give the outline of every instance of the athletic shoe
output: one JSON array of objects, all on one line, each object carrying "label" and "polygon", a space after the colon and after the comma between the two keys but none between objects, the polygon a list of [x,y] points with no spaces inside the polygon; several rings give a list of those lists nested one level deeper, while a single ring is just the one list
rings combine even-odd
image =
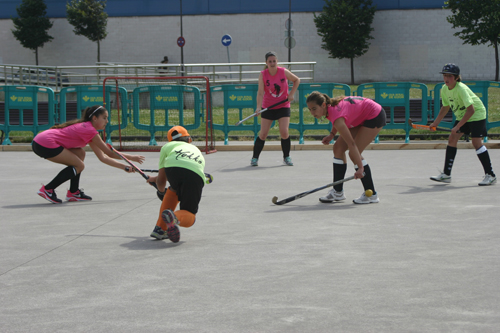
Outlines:
[{"label": "athletic shoe", "polygon": [[62,203],[62,200],[57,198],[56,194],[54,190],[47,190],[43,184],[39,191],[36,193],[43,198],[54,204],[58,203]]},{"label": "athletic shoe", "polygon": [[486,186],[490,185],[495,184],[497,180],[496,177],[492,176],[488,174],[486,174],[483,180],[479,183],[477,184],[480,186]]},{"label": "athletic shoe", "polygon": [[175,243],[179,242],[180,238],[180,232],[178,226],[179,222],[173,211],[169,209],[167,209],[162,212],[162,217],[163,221],[167,224],[167,228],[166,233],[168,237],[171,241]]},{"label": "athletic shoe", "polygon": [[444,174],[446,173],[441,173],[441,174],[437,176],[433,176],[429,178],[434,181],[446,183],[450,183],[451,181],[451,176],[449,175]]},{"label": "athletic shoe", "polygon": [[293,166],[293,163],[290,157],[289,156],[285,158],[284,157],[283,164],[289,166]]},{"label": "athletic shoe", "polygon": [[337,192],[335,189],[331,189],[326,196],[320,197],[319,200],[320,201],[324,203],[330,203],[332,202],[345,200],[346,198],[344,194],[344,191]]},{"label": "athletic shoe", "polygon": [[251,161],[250,165],[253,166],[258,166],[258,158],[252,158]]},{"label": "athletic shoe", "polygon": [[72,193],[68,190],[66,196],[66,200],[71,202],[82,201],[89,201],[93,199],[89,196],[84,194],[83,190],[77,190],[76,192]]},{"label": "athletic shoe", "polygon": [[167,235],[166,231],[162,230],[161,227],[157,226],[156,225],[153,231],[150,236],[159,240],[168,239],[168,235]]},{"label": "athletic shoe", "polygon": [[358,198],[353,200],[353,203],[358,204],[363,204],[378,203],[379,201],[377,194],[373,194],[371,197],[367,197],[365,194],[365,192],[363,192],[363,194]]}]

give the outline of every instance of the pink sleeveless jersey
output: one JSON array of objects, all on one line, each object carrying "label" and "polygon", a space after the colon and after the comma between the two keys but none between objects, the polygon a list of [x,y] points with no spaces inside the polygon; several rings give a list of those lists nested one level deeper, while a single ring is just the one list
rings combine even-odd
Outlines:
[{"label": "pink sleeveless jersey", "polygon": [[327,119],[334,123],[336,119],[343,117],[348,128],[352,128],[361,125],[364,121],[372,119],[378,116],[382,108],[378,103],[366,98],[355,96],[347,97],[334,107],[330,106],[328,108],[327,115]]},{"label": "pink sleeveless jersey", "polygon": [[[271,76],[268,69],[261,72],[262,74],[264,85],[264,94],[262,106],[264,109],[278,102],[288,98],[288,82],[285,73],[285,69],[281,67],[277,67],[277,72],[275,76]],[[287,101],[271,109],[290,108],[290,102]]]},{"label": "pink sleeveless jersey", "polygon": [[40,133],[35,136],[34,141],[46,148],[56,148],[61,146],[67,149],[84,147],[93,139],[98,132],[92,125],[90,121],[86,122],[78,123],[59,129],[49,129]]}]

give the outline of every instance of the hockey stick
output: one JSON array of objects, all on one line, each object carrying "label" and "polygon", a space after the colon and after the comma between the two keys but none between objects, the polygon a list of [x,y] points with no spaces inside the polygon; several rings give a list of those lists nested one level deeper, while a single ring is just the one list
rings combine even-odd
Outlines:
[{"label": "hockey stick", "polygon": [[157,173],[160,171],[156,169],[141,169],[141,171],[151,173]]},{"label": "hockey stick", "polygon": [[262,113],[272,108],[288,101],[288,99],[285,99],[268,107],[264,109],[261,109],[260,111],[253,114],[241,120],[234,125],[237,126],[244,122],[245,121]]},{"label": "hockey stick", "polygon": [[[145,179],[148,180],[150,177],[147,175],[139,168],[128,159],[122,154],[109,144],[107,144],[110,149],[125,161],[137,172]],[[148,183],[150,184],[158,190],[157,185],[154,183]]]},{"label": "hockey stick", "polygon": [[294,196],[289,197],[280,201],[278,201],[278,197],[276,196],[272,197],[272,202],[277,205],[282,205],[286,203],[288,203],[297,199],[299,199],[308,195],[324,189],[330,187],[343,183],[350,180],[354,179],[354,175],[349,177],[345,178],[335,182],[325,185],[309,191],[303,192]]},{"label": "hockey stick", "polygon": [[[209,184],[213,182],[213,176],[207,173],[204,173],[206,178],[206,184]],[[141,171],[146,172],[154,173],[158,173],[160,171],[156,169],[141,169]]]},{"label": "hockey stick", "polygon": [[451,129],[447,128],[437,127],[431,127],[426,125],[414,124],[413,123],[411,119],[409,119],[408,122],[410,126],[414,129],[420,129],[434,131],[442,131],[451,132]]}]

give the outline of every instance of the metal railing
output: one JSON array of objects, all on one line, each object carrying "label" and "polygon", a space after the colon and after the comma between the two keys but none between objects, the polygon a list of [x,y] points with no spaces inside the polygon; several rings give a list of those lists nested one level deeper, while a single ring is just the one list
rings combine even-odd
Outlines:
[{"label": "metal railing", "polygon": [[[143,64],[117,63],[99,63],[94,66],[37,66],[4,64],[0,65],[0,85],[31,85],[51,87],[56,92],[65,87],[83,85],[101,85],[105,77],[112,76],[190,76],[207,76],[212,84],[225,84],[254,83],[258,82],[258,78],[265,65],[264,63],[224,63],[202,64]],[[304,82],[314,82],[314,69],[316,62],[281,62],[280,66],[286,67],[299,77]]]}]

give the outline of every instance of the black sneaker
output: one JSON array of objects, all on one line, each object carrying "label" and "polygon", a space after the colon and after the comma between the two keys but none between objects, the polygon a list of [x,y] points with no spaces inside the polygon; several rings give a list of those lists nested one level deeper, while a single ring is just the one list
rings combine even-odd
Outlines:
[{"label": "black sneaker", "polygon": [[159,240],[167,239],[169,238],[166,232],[167,231],[162,230],[161,227],[157,226],[156,225],[153,231],[150,236]]},{"label": "black sneaker", "polygon": [[72,193],[68,190],[66,196],[66,200],[71,202],[80,201],[89,201],[93,199],[89,196],[84,194],[83,190],[77,190],[76,192]]},{"label": "black sneaker", "polygon": [[47,190],[43,184],[39,191],[38,189],[38,191],[37,194],[48,201],[55,204],[58,203],[62,203],[62,200],[58,199],[54,190]]}]

